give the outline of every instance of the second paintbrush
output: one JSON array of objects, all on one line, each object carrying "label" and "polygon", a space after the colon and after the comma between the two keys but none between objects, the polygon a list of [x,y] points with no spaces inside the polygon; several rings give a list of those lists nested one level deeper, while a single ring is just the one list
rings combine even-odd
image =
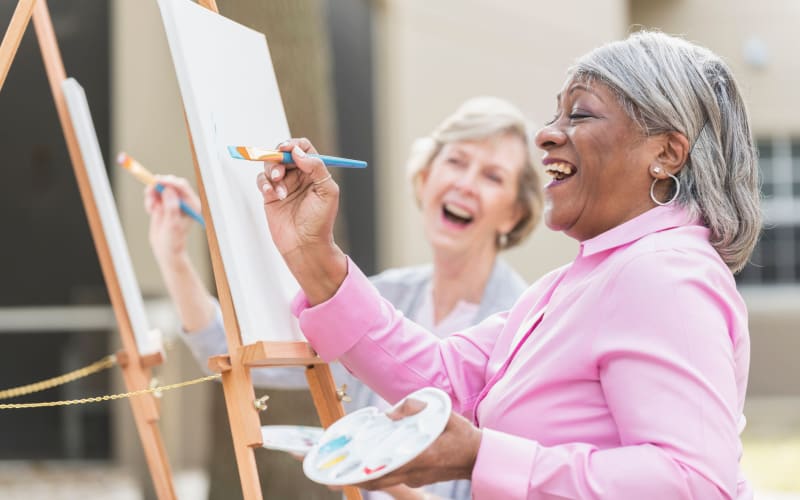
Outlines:
[{"label": "second paintbrush", "polygon": [[[117,157],[117,163],[130,172],[140,181],[146,185],[154,185],[155,190],[161,194],[165,188],[163,185],[157,182],[155,177],[152,173],[131,157],[122,151]],[[201,226],[205,227],[204,218],[181,199],[179,201],[180,209],[188,216],[198,222]]]},{"label": "second paintbrush", "polygon": [[[290,164],[295,163],[290,152],[272,150],[255,147],[237,146],[227,146],[228,152],[232,158],[253,161],[273,161],[286,164]],[[311,154],[307,156],[321,159],[326,166],[352,168],[367,168],[367,162],[363,161],[324,155]]]}]

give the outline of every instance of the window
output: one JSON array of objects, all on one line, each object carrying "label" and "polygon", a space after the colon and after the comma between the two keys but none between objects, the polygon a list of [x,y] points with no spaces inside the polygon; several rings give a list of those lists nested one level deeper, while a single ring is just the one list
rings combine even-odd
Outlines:
[{"label": "window", "polygon": [[771,138],[758,140],[759,164],[762,180],[762,191],[764,198],[762,204],[765,225],[763,234],[746,268],[738,275],[737,280],[740,284],[779,284],[800,283],[800,138]]}]

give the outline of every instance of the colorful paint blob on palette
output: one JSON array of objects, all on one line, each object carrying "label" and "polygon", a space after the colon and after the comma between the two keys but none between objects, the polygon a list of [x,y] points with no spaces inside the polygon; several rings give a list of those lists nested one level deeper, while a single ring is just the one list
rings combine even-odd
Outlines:
[{"label": "colorful paint blob on palette", "polygon": [[322,457],[347,445],[352,439],[349,435],[342,435],[328,442],[321,446],[319,450],[318,455]]},{"label": "colorful paint blob on palette", "polygon": [[369,475],[373,474],[382,470],[386,467],[386,464],[384,464],[374,468],[364,467],[363,469],[364,473]]},{"label": "colorful paint blob on palette", "polygon": [[318,445],[310,450],[304,461],[303,468],[307,477],[322,484],[342,486],[375,479],[393,471],[412,460],[433,442],[444,429],[452,408],[451,400],[447,394],[438,389],[426,388],[407,396],[425,403],[425,408],[417,414],[398,420],[393,420],[375,407],[365,408],[345,416],[326,430]]},{"label": "colorful paint blob on palette", "polygon": [[322,470],[328,469],[338,464],[344,460],[348,455],[347,453],[344,453],[325,462],[319,467]]}]

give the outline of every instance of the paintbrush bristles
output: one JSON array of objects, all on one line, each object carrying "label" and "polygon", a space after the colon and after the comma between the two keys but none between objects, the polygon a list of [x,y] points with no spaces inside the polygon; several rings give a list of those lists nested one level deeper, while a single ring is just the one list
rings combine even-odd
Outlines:
[{"label": "paintbrush bristles", "polygon": [[284,153],[280,151],[263,149],[262,148],[241,146],[228,146],[228,151],[232,158],[256,161],[279,161],[283,158]]},{"label": "paintbrush bristles", "polygon": [[132,158],[125,153],[119,153],[116,161],[133,175],[141,182],[147,185],[154,184],[156,180],[152,173]]}]

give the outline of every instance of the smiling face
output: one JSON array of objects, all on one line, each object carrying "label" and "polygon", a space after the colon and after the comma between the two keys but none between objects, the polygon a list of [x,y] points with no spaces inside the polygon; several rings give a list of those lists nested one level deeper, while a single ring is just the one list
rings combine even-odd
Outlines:
[{"label": "smiling face", "polygon": [[496,251],[496,238],[499,233],[507,233],[512,230],[522,214],[517,202],[519,178],[526,159],[527,149],[521,138],[509,133],[477,141],[462,141],[445,144],[422,175],[422,181],[418,192],[423,213],[425,229],[429,240],[437,252],[465,252],[488,251],[493,255]]},{"label": "smiling face", "polygon": [[543,161],[546,171],[553,179],[545,188],[545,222],[551,229],[560,231],[580,241],[592,238],[654,207],[649,197],[650,175],[647,170],[656,160],[661,146],[657,137],[645,137],[639,126],[629,117],[612,91],[602,83],[595,81],[590,84],[569,79],[558,96],[557,114],[553,121],[538,132],[535,139],[537,146],[545,151]]}]

